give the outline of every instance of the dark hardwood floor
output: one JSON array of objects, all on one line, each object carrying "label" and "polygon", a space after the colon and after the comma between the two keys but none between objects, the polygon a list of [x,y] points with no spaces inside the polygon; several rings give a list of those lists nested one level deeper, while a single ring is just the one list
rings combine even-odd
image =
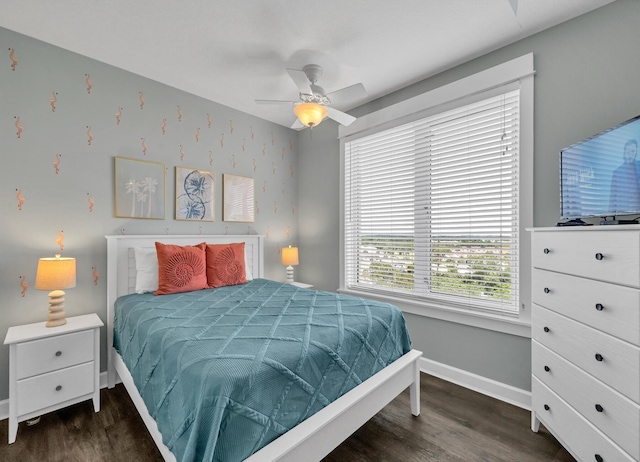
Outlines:
[{"label": "dark hardwood floor", "polygon": [[[536,461],[573,462],[574,460],[542,426],[538,435],[530,430],[530,412],[425,374],[421,374],[421,416],[411,416],[408,389],[325,458],[323,462],[440,461],[447,462],[500,461],[521,462]],[[118,385],[114,389],[101,391],[101,412],[94,413],[90,400],[41,417],[41,422],[33,426],[20,423],[16,443],[7,445],[8,420],[0,421],[0,461],[9,462],[51,461],[80,462],[107,461],[134,461],[139,462],[162,461],[160,455],[122,385]]]}]

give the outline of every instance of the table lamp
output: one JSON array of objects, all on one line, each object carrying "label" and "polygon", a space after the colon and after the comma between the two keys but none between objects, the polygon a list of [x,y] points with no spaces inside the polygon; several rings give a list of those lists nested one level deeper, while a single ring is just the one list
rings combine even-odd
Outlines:
[{"label": "table lamp", "polygon": [[64,309],[65,293],[62,289],[72,288],[76,286],[76,262],[75,258],[63,258],[57,253],[54,258],[40,258],[38,264],[35,284],[35,288],[39,290],[50,290],[49,297],[49,312],[46,324],[46,327],[54,327],[63,325],[67,323],[65,316]]},{"label": "table lamp", "polygon": [[287,276],[286,283],[294,283],[294,270],[293,266],[299,264],[298,249],[299,248],[290,246],[282,249],[282,265],[287,265],[286,272],[287,272]]}]

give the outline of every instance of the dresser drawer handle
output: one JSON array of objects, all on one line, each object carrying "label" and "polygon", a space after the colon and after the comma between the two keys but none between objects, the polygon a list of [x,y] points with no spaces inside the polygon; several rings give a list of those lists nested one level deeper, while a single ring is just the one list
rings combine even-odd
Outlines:
[{"label": "dresser drawer handle", "polygon": [[543,328],[544,332],[549,333],[550,331],[550,329],[546,326]]},{"label": "dresser drawer handle", "polygon": [[599,454],[595,454],[595,460],[598,462],[604,462],[604,459]]},{"label": "dresser drawer handle", "polygon": [[62,387],[63,386],[59,385],[57,386],[56,386],[55,390],[57,391],[61,391]]},{"label": "dresser drawer handle", "polygon": [[550,372],[550,368],[549,367],[545,365],[544,368],[544,369],[546,372]]},{"label": "dresser drawer handle", "polygon": [[547,412],[548,411],[550,410],[550,407],[546,404],[545,403],[544,408]]},{"label": "dresser drawer handle", "polygon": [[596,411],[600,413],[601,413],[605,410],[603,408],[600,404],[596,404],[595,407]]},{"label": "dresser drawer handle", "polygon": [[550,292],[550,289],[547,287],[544,288],[544,293],[547,294],[551,293]]},{"label": "dresser drawer handle", "polygon": [[57,351],[55,354],[56,357],[58,357],[62,355],[62,352],[61,351]]},{"label": "dresser drawer handle", "polygon": [[601,311],[603,311],[604,307],[601,303],[597,303],[595,306],[596,310]]},{"label": "dresser drawer handle", "polygon": [[548,254],[550,253],[550,249],[548,248],[544,248],[544,251],[543,249],[544,254]]},{"label": "dresser drawer handle", "polygon": [[603,357],[601,354],[597,353],[596,352],[595,358],[597,361],[602,362],[604,358]]},{"label": "dresser drawer handle", "polygon": [[602,253],[596,253],[595,256],[596,260],[603,260],[604,257]]}]

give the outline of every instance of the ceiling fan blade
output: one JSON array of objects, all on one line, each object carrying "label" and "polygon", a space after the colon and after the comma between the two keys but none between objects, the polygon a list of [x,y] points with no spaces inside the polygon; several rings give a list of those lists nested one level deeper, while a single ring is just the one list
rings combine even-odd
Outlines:
[{"label": "ceiling fan blade", "polygon": [[305,127],[300,120],[301,119],[296,118],[295,122],[294,122],[290,128],[294,129],[298,129],[305,128]]},{"label": "ceiling fan blade", "polygon": [[310,86],[310,83],[304,71],[295,69],[291,69],[287,68],[286,70],[294,82],[301,93],[305,94],[312,95],[313,93]]},{"label": "ceiling fan blade", "polygon": [[327,95],[331,101],[332,104],[337,105],[347,104],[352,103],[367,96],[366,89],[362,83],[358,83],[333,92],[327,93]]},{"label": "ceiling fan blade", "polygon": [[277,104],[282,105],[286,104],[289,105],[293,105],[297,103],[298,102],[287,100],[255,100],[254,99],[255,103],[264,105],[269,104]]},{"label": "ceiling fan blade", "polygon": [[329,106],[327,117],[332,119],[344,126],[348,126],[356,120],[357,118],[350,115]]}]

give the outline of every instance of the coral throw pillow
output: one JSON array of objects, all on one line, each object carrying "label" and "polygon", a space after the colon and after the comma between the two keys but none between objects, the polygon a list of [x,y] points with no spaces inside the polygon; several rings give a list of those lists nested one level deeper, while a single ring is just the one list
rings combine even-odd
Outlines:
[{"label": "coral throw pillow", "polygon": [[206,244],[202,243],[195,246],[183,246],[164,244],[155,242],[158,261],[158,289],[154,295],[161,295],[199,290],[208,288],[207,281],[206,266]]},{"label": "coral throw pillow", "polygon": [[247,282],[246,276],[244,252],[246,243],[242,243],[222,244],[207,244],[206,249],[207,277],[208,287],[213,288],[241,284]]}]

